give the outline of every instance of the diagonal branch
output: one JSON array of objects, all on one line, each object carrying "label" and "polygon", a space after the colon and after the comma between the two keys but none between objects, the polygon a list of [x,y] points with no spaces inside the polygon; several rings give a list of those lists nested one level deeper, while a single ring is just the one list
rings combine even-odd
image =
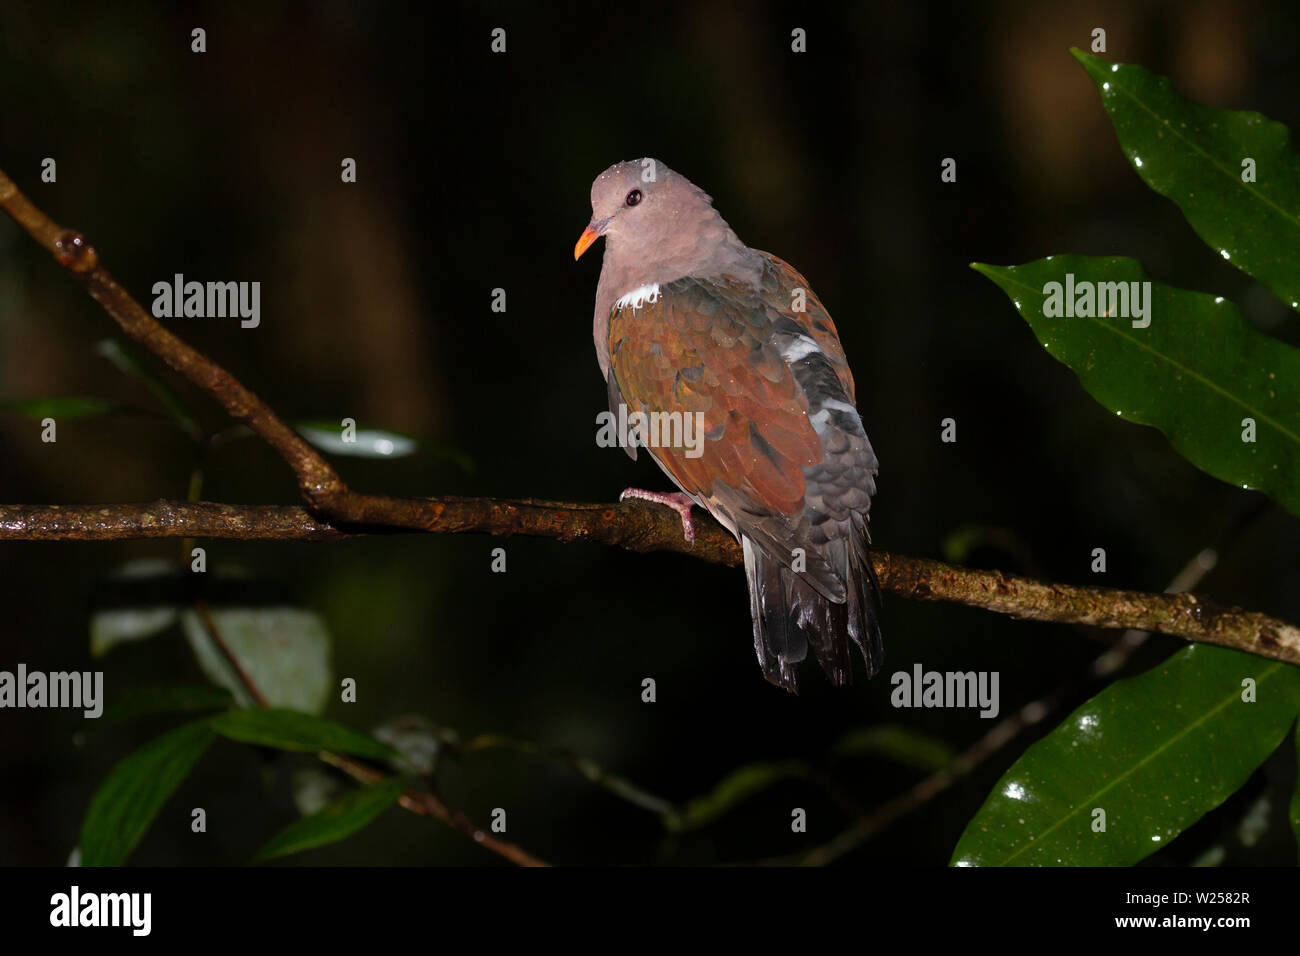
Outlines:
[{"label": "diagonal branch", "polygon": [[[543,866],[547,865],[519,847],[496,839],[475,825],[462,813],[450,810],[436,794],[407,788],[403,791],[398,801],[403,808],[417,814],[435,817],[490,850],[521,866]],[[216,647],[235,674],[241,685],[258,707],[268,707],[268,702],[258,686],[221,634],[205,600],[195,599],[195,606],[209,639]],[[340,769],[359,782],[369,785],[386,779],[386,775],[350,757],[320,750],[317,757],[324,762]]]},{"label": "diagonal branch", "polygon": [[13,181],[0,170],[0,206],[82,284],[90,294],[131,338],[143,345],[200,388],[214,396],[234,419],[247,425],[264,440],[288,463],[297,475],[301,492],[310,503],[319,504],[347,490],[334,469],[314,449],[237,379],[166,329],[123,289],[99,263],[97,254],[80,233],[60,227],[18,190]]},{"label": "diagonal branch", "polygon": [[[98,540],[169,537],[323,540],[356,534],[407,529],[438,533],[523,534],[567,541],[586,540],[640,551],[671,550],[731,566],[740,564],[739,546],[721,527],[709,522],[698,531],[693,547],[683,540],[675,513],[634,502],[616,505],[448,497],[420,500],[351,491],[328,462],[241,382],[163,327],[118,285],[80,234],[57,226],[0,171],[0,207],[67,268],[126,333],[219,401],[233,418],[248,425],[292,467],[308,509],[279,506],[242,506],[162,501],[144,505],[82,506],[0,505],[0,540]],[[961,603],[1024,619],[1085,624],[1100,627],[1152,631],[1238,649],[1300,665],[1300,629],[1263,614],[1214,604],[1191,594],[1172,595],[1047,583],[1000,572],[957,567],[930,560],[878,553],[873,558],[882,588],[912,599]]]}]

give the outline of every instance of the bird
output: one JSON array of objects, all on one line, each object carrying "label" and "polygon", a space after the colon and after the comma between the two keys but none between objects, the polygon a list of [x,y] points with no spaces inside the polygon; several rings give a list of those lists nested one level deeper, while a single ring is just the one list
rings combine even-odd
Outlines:
[{"label": "bird", "polygon": [[[614,164],[595,178],[591,190],[592,217],[574,247],[575,261],[601,236],[605,241],[592,330],[611,415],[637,422],[634,438],[623,445],[634,461],[640,444],[679,490],[668,494],[628,488],[621,497],[656,501],[680,512],[686,540],[695,538],[690,508],[702,507],[740,542],[748,585],[755,654],[766,680],[795,694],[809,647],[833,686],[852,681],[851,644],[857,646],[870,679],[884,662],[878,585],[869,553],[868,515],[880,467],[857,410],[854,382],[833,319],[801,274],[778,257],[746,246],[724,220],[705,191],[657,160],[649,157]],[[689,429],[649,428],[654,415],[667,424],[675,413],[699,424],[703,439],[688,444]]]}]

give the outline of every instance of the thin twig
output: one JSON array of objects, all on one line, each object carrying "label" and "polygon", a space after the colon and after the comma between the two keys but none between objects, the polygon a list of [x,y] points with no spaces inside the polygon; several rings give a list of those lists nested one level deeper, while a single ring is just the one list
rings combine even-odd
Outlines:
[{"label": "thin twig", "polygon": [[[487,849],[520,866],[543,867],[550,865],[515,845],[498,839],[476,825],[465,814],[449,809],[434,793],[408,790],[399,799],[399,804],[409,811],[436,818],[464,834]],[[325,762],[340,769],[359,782],[371,784],[384,779],[383,774],[351,758],[327,752],[322,752],[318,755]]]},{"label": "thin twig", "polygon": [[493,749],[505,749],[546,758],[568,766],[590,782],[635,806],[653,813],[666,821],[676,819],[680,814],[680,809],[670,801],[652,794],[623,777],[606,770],[594,761],[565,748],[503,734],[480,734],[462,743],[459,733],[445,727],[435,727],[434,732],[438,740],[456,753],[462,755]]},{"label": "thin twig", "polygon": [[195,597],[193,603],[209,638],[224,658],[257,707],[268,707],[267,701],[233,651],[221,635],[207,603],[203,598]]}]

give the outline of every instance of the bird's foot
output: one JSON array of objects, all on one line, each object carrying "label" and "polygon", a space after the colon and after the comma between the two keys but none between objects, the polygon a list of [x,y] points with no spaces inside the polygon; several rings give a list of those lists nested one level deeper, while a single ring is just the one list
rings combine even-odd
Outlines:
[{"label": "bird's foot", "polygon": [[678,492],[674,493],[656,492],[634,488],[627,488],[619,496],[620,502],[632,498],[654,502],[675,509],[680,514],[685,541],[693,545],[695,533],[691,512],[696,503],[685,493]]}]

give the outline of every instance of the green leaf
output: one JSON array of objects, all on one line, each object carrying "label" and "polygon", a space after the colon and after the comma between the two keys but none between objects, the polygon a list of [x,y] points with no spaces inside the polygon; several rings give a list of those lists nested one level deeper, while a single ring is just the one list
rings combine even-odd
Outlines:
[{"label": "green leaf", "polygon": [[444,443],[428,439],[421,439],[389,429],[381,429],[358,426],[352,435],[353,441],[343,441],[343,427],[339,421],[311,420],[294,423],[294,428],[311,444],[322,450],[338,455],[369,458],[392,458],[408,456],[418,451],[425,451],[452,462],[468,473],[473,473],[476,468],[474,460],[465,451]]},{"label": "green leaf", "polygon": [[929,771],[937,771],[949,765],[954,756],[950,747],[942,740],[898,725],[874,725],[856,729],[846,734],[834,745],[833,752],[836,756],[851,756],[874,755],[886,757],[906,765]]},{"label": "green leaf", "polygon": [[284,828],[259,849],[253,860],[259,861],[303,851],[337,842],[368,825],[399,799],[404,790],[404,783],[398,778],[390,778],[351,792],[345,796],[328,804],[320,810]]},{"label": "green leaf", "polygon": [[179,395],[160,377],[141,362],[117,340],[109,338],[98,342],[94,348],[97,353],[111,362],[118,370],[142,383],[168,412],[179,427],[192,439],[197,440],[203,438],[203,432],[196,419]]},{"label": "green leaf", "polygon": [[323,718],[290,710],[267,708],[249,708],[228,711],[210,719],[210,726],[218,733],[234,740],[291,751],[313,752],[322,750],[385,759],[399,755],[393,748],[369,736]]},{"label": "green leaf", "polygon": [[[1140,264],[1133,259],[1072,256],[1050,257],[1018,267],[971,264],[1004,290],[1049,353],[1070,367],[1097,401],[1127,420],[1159,428],[1181,454],[1204,471],[1227,482],[1264,491],[1293,513],[1300,514],[1300,352],[1253,329],[1235,305],[1220,298],[1152,282],[1144,328],[1135,328],[1126,317],[1045,317],[1047,283],[1065,284],[1069,274],[1077,290],[1080,282],[1125,283],[1150,280]],[[1246,418],[1254,421],[1254,442],[1243,441]]]},{"label": "green leaf", "polygon": [[24,399],[0,399],[0,412],[13,412],[32,419],[40,420],[48,417],[56,419],[74,419],[92,417],[127,410],[117,403],[106,399],[86,396],[69,396],[65,397],[47,397]]},{"label": "green leaf", "polygon": [[[1191,645],[1144,674],[1116,682],[1079,708],[1043,739],[1032,745],[998,782],[957,843],[953,865],[1130,865],[1159,849],[1244,784],[1259,764],[1277,747],[1300,708],[1300,668],[1209,645]],[[1243,701],[1245,678],[1254,679],[1255,702]],[[1104,811],[1104,832],[1094,830],[1101,820],[1098,811]]]},{"label": "green leaf", "polygon": [[101,657],[117,645],[143,640],[166,631],[179,617],[175,593],[180,579],[175,561],[156,558],[143,558],[128,561],[113,571],[109,578],[112,596],[148,594],[148,599],[137,603],[99,607],[93,611],[90,621],[90,650],[93,657]]},{"label": "green leaf", "polygon": [[102,657],[116,645],[142,640],[163,632],[177,620],[178,614],[176,607],[130,608],[108,608],[94,612],[90,622],[90,651],[93,657]]},{"label": "green leaf", "polygon": [[160,810],[216,736],[205,720],[181,726],[148,743],[118,763],[94,795],[83,824],[80,842],[83,866],[118,866],[125,862]]},{"label": "green leaf", "polygon": [[708,793],[690,800],[678,815],[665,817],[665,824],[670,831],[679,833],[700,828],[709,824],[742,802],[784,780],[808,778],[809,768],[802,761],[790,760],[756,763],[741,767],[726,776]]},{"label": "green leaf", "polygon": [[[1197,234],[1226,260],[1264,284],[1293,308],[1300,308],[1300,156],[1290,149],[1288,128],[1258,113],[1214,109],[1184,99],[1171,89],[1169,80],[1140,67],[1109,63],[1072,48],[1072,52],[1098,86],[1102,101],[1115,127],[1121,147],[1147,186],[1176,202]],[[1255,182],[1243,182],[1243,160],[1255,160]]]},{"label": "green leaf", "polygon": [[195,713],[214,710],[223,710],[231,707],[233,702],[230,694],[226,689],[205,684],[175,684],[143,688],[131,692],[121,700],[106,707],[103,717],[105,721],[123,721],[160,713]]},{"label": "green leaf", "polygon": [[369,458],[393,458],[409,456],[417,450],[418,444],[414,438],[389,430],[357,427],[350,436],[351,440],[344,441],[343,427],[338,423],[315,421],[295,424],[295,428],[308,442],[320,449],[338,455]]},{"label": "green leaf", "polygon": [[[223,642],[270,706],[318,714],[324,711],[332,685],[329,636],[322,616],[308,610],[283,604],[260,607],[212,606],[211,619]],[[242,681],[213,642],[200,614],[187,608],[179,615],[184,633],[203,672],[217,684],[228,689],[243,706],[253,705]]]}]

